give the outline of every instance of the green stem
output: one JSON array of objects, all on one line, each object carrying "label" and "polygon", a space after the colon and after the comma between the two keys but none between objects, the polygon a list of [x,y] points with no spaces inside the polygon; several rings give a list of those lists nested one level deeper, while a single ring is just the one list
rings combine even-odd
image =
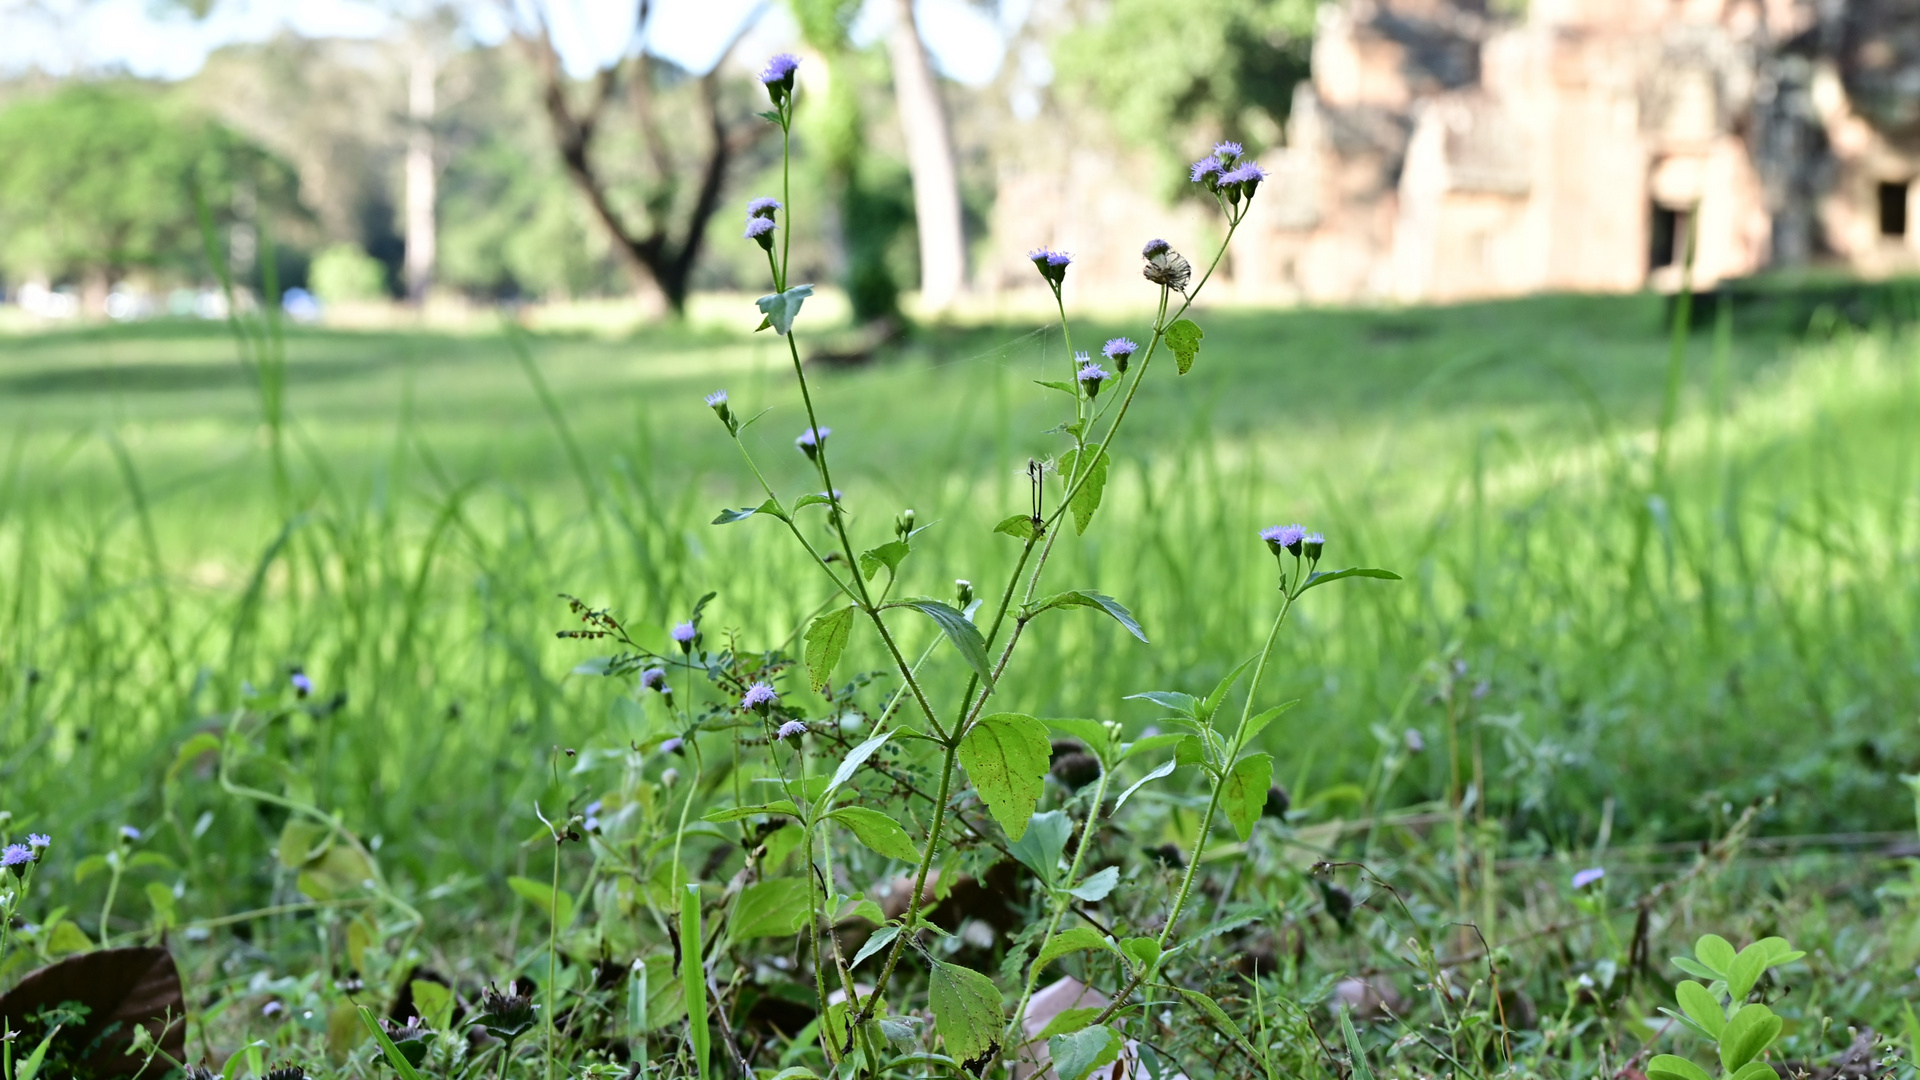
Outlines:
[{"label": "green stem", "polygon": [[549,966],[547,986],[548,1006],[547,1024],[548,1048],[545,1074],[548,1080],[552,1080],[554,1061],[558,1054],[556,1020],[558,1008],[557,995],[557,941],[559,911],[560,846],[556,836],[549,903]]},{"label": "green stem", "polygon": [[[1054,909],[1036,951],[1036,957],[1043,953],[1057,931],[1058,925],[1070,905],[1070,889],[1074,887],[1084,857],[1091,844],[1094,826],[1100,814],[1111,776],[1103,763],[1102,769],[1077,848],[1058,896],[1054,900]],[[1022,1035],[1024,1014],[1032,999],[1042,969],[1037,962],[1030,966],[1022,995],[1001,1043],[1003,1047],[1015,1045],[1013,1041]]]},{"label": "green stem", "polygon": [[905,920],[900,934],[896,936],[881,974],[853,1025],[863,1024],[872,1018],[874,1009],[889,981],[907,942],[911,939],[918,917],[922,895],[943,827],[948,803],[951,797],[951,785],[957,757],[958,738],[951,738],[947,743],[939,787],[925,851],[917,869]]}]

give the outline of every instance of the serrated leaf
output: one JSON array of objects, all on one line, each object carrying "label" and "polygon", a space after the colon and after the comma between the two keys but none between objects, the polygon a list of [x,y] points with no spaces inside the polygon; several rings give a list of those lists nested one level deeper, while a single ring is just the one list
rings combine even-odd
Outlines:
[{"label": "serrated leaf", "polygon": [[915,599],[890,603],[886,607],[904,607],[920,611],[936,623],[972,670],[990,687],[993,683],[990,660],[987,654],[986,645],[977,628],[960,612],[945,602],[928,598]]},{"label": "serrated leaf", "polygon": [[794,512],[812,505],[832,505],[833,500],[825,495],[816,493],[810,493],[799,498],[796,502]]},{"label": "serrated leaf", "polygon": [[822,691],[830,679],[832,671],[848,642],[856,611],[855,607],[849,606],[821,616],[815,619],[804,636],[805,656],[810,686],[817,692]]},{"label": "serrated leaf", "polygon": [[1248,718],[1240,736],[1242,746],[1251,745],[1258,736],[1272,721],[1299,704],[1297,699],[1271,708]]},{"label": "serrated leaf", "polygon": [[1302,594],[1308,590],[1330,582],[1352,578],[1369,578],[1385,580],[1402,580],[1400,575],[1384,569],[1353,567],[1337,571],[1313,573],[1309,578],[1307,583],[1301,590]]},{"label": "serrated leaf", "polygon": [[848,968],[857,968],[860,963],[883,949],[893,941],[902,930],[898,925],[887,925],[881,927],[873,933],[856,953]]},{"label": "serrated leaf", "polygon": [[1028,515],[1016,514],[1004,519],[996,525],[992,531],[997,534],[1004,534],[1025,540],[1032,540],[1035,535],[1032,519]]},{"label": "serrated leaf", "polygon": [[1065,734],[1083,743],[1087,749],[1104,763],[1111,757],[1111,733],[1105,724],[1096,720],[1080,718],[1046,718],[1043,722],[1054,731]]},{"label": "serrated leaf", "polygon": [[849,781],[860,766],[889,739],[893,732],[891,730],[870,737],[852,749],[837,768],[831,779],[822,792],[820,797],[824,798]]},{"label": "serrated leaf", "polygon": [[957,756],[990,812],[1012,840],[1018,840],[1025,834],[1049,769],[1051,749],[1045,725],[1033,717],[1012,713],[997,713],[979,719],[961,740]]},{"label": "serrated leaf", "polygon": [[1067,1034],[1086,1028],[1102,1009],[1096,1007],[1068,1009],[1054,1015],[1036,1037],[1038,1039],[1049,1039],[1056,1035]]},{"label": "serrated leaf", "polygon": [[1731,1073],[1756,1058],[1781,1032],[1784,1022],[1764,1004],[1754,1003],[1743,1006],[1729,1018],[1719,1042],[1719,1055],[1724,1070]]},{"label": "serrated leaf", "polygon": [[[1083,534],[1101,502],[1111,460],[1099,444],[1088,444],[1083,452],[1094,456],[1087,475],[1069,500],[1068,505],[1074,519],[1077,534]],[[1083,451],[1076,449],[1061,455],[1059,470],[1066,483],[1071,484],[1079,474],[1079,464]]]},{"label": "serrated leaf", "polygon": [[1128,609],[1113,597],[1090,590],[1070,590],[1046,598],[1030,608],[1030,617],[1050,609],[1076,606],[1094,608],[1105,612],[1143,643],[1149,641],[1140,625]]},{"label": "serrated leaf", "polygon": [[1162,949],[1157,939],[1150,936],[1140,936],[1127,939],[1120,944],[1120,950],[1140,968],[1150,972],[1156,967],[1162,955]]},{"label": "serrated leaf", "polygon": [[1195,322],[1183,318],[1169,326],[1164,336],[1169,348],[1175,353],[1178,373],[1184,375],[1190,371],[1199,351],[1205,333]]},{"label": "serrated leaf", "polygon": [[1707,1037],[1717,1041],[1725,1028],[1726,1017],[1717,999],[1704,985],[1687,979],[1678,984],[1675,991],[1677,1002],[1689,1017],[1700,1027]]},{"label": "serrated leaf", "polygon": [[1063,381],[1045,380],[1032,380],[1033,382],[1046,388],[1054,389],[1077,397],[1079,393],[1078,387],[1071,383]]},{"label": "serrated leaf", "polygon": [[907,862],[914,862],[921,856],[908,833],[893,818],[872,809],[848,806],[836,809],[829,816],[846,827],[861,844],[882,855]]},{"label": "serrated leaf", "polygon": [[1204,745],[1198,736],[1189,735],[1180,737],[1175,747],[1175,767],[1182,767],[1190,765],[1207,765],[1208,761]]},{"label": "serrated leaf", "polygon": [[903,541],[895,540],[860,553],[859,559],[864,578],[869,581],[873,579],[880,568],[884,567],[891,573],[897,573],[898,566],[910,552],[910,545]]},{"label": "serrated leaf", "polygon": [[780,335],[787,335],[806,298],[813,294],[812,284],[801,284],[776,294],[772,294],[758,298],[756,305],[766,316],[762,327],[770,326]]},{"label": "serrated leaf", "polygon": [[1668,1054],[1654,1056],[1648,1063],[1646,1074],[1649,1080],[1712,1080],[1711,1076],[1701,1067],[1686,1059]]},{"label": "serrated leaf", "polygon": [[1200,701],[1191,695],[1181,692],[1159,691],[1150,691],[1127,695],[1125,700],[1147,700],[1185,716],[1194,717]]},{"label": "serrated leaf", "polygon": [[1217,683],[1215,688],[1199,703],[1193,715],[1197,719],[1204,723],[1211,723],[1212,719],[1227,695],[1243,673],[1252,666],[1256,658],[1250,657],[1228,673]]},{"label": "serrated leaf", "polygon": [[[1125,790],[1117,799],[1115,805],[1115,813],[1119,810],[1131,796],[1148,783],[1171,774],[1182,763],[1177,760],[1169,760],[1150,772]],[[1175,736],[1176,739],[1192,739],[1192,736]]]},{"label": "serrated leaf", "polygon": [[1124,1041],[1106,1025],[1093,1025],[1076,1032],[1054,1036],[1046,1040],[1053,1069],[1060,1080],[1080,1080],[1093,1070],[1116,1061]]},{"label": "serrated leaf", "polygon": [[571,924],[574,916],[575,904],[573,897],[564,890],[555,892],[550,884],[522,876],[511,876],[507,880],[510,889],[548,917],[559,932],[564,932]]},{"label": "serrated leaf", "polygon": [[783,814],[801,819],[802,814],[794,803],[789,800],[776,800],[765,804],[739,806],[714,810],[702,815],[702,820],[716,824],[736,821],[753,816]]},{"label": "serrated leaf", "polygon": [[1033,971],[1038,971],[1054,960],[1077,951],[1096,950],[1113,951],[1114,947],[1104,935],[1088,926],[1077,926],[1057,934],[1048,941],[1034,962]]},{"label": "serrated leaf", "polygon": [[1069,890],[1070,894],[1081,900],[1088,902],[1097,902],[1106,898],[1118,884],[1119,874],[1117,867],[1109,866],[1089,876],[1080,883]]},{"label": "serrated leaf", "polygon": [[728,928],[735,940],[769,936],[783,936],[797,933],[810,915],[807,884],[803,878],[778,878],[755,883],[742,890]]},{"label": "serrated leaf", "polygon": [[1053,883],[1058,873],[1058,864],[1072,829],[1072,821],[1064,811],[1055,810],[1032,815],[1023,834],[1009,843],[1008,849],[1015,859],[1032,870],[1046,882]]},{"label": "serrated leaf", "polygon": [[710,524],[719,525],[729,524],[748,519],[757,514],[766,514],[784,521],[789,519],[777,500],[770,498],[757,507],[744,508],[737,510],[724,508]]},{"label": "serrated leaf", "polygon": [[1221,803],[1240,840],[1245,841],[1251,836],[1253,825],[1261,816],[1272,781],[1272,755],[1264,753],[1247,756],[1236,762],[1224,780]]},{"label": "serrated leaf", "polygon": [[1125,762],[1140,754],[1150,752],[1173,745],[1186,736],[1174,732],[1142,736],[1141,738],[1125,744],[1119,755],[1119,762]]},{"label": "serrated leaf", "polygon": [[928,993],[937,1031],[944,1042],[949,1056],[961,1063],[980,1061],[998,1049],[998,1039],[1005,1021],[1000,993],[991,980],[978,972],[935,959],[929,982]]}]

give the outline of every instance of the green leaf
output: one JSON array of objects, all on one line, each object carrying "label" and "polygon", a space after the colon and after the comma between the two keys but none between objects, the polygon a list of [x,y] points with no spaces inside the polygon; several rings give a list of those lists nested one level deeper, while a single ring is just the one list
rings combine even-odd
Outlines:
[{"label": "green leaf", "polygon": [[906,862],[916,862],[920,856],[910,836],[893,818],[872,809],[848,806],[834,810],[829,816],[846,827],[860,843],[879,854]]},{"label": "green leaf", "polygon": [[1034,962],[1033,970],[1038,971],[1054,960],[1078,951],[1095,950],[1113,951],[1114,947],[1106,936],[1088,926],[1077,926],[1057,934],[1048,941]]},{"label": "green leaf", "polygon": [[[1099,444],[1088,444],[1084,451],[1094,456],[1090,471],[1068,503],[1073,515],[1077,534],[1083,534],[1102,499],[1110,462],[1109,457]],[[1082,451],[1077,449],[1062,454],[1059,467],[1060,474],[1069,485],[1078,474],[1078,464]]]},{"label": "green leaf", "polygon": [[1711,1076],[1701,1067],[1686,1059],[1671,1054],[1663,1054],[1654,1056],[1649,1062],[1646,1070],[1647,1080],[1712,1080]]},{"label": "green leaf", "polygon": [[555,925],[558,930],[564,932],[570,925],[574,915],[575,903],[572,897],[563,890],[555,894],[550,884],[522,876],[511,876],[507,882],[511,890],[526,900],[548,917]]},{"label": "green leaf", "polygon": [[1038,385],[1063,392],[1075,397],[1079,396],[1079,389],[1075,384],[1063,381],[1045,380],[1031,380]]},{"label": "green leaf", "polygon": [[1118,883],[1119,873],[1116,867],[1109,866],[1089,876],[1080,883],[1069,890],[1070,894],[1086,902],[1097,902],[1104,899],[1111,893]]},{"label": "green leaf", "polygon": [[1194,714],[1195,719],[1209,724],[1233,686],[1247,669],[1252,666],[1256,658],[1250,657],[1235,668],[1222,678],[1204,700],[1200,702]]},{"label": "green leaf", "polygon": [[277,860],[283,868],[297,870],[316,860],[325,853],[330,843],[332,834],[326,827],[301,817],[289,817],[284,825],[276,846]]},{"label": "green leaf", "polygon": [[850,969],[855,968],[866,959],[885,948],[902,931],[898,925],[887,925],[881,927],[872,934],[857,952],[849,965]]},{"label": "green leaf", "polygon": [[1300,703],[1297,699],[1266,710],[1249,718],[1244,727],[1240,737],[1242,746],[1251,745],[1261,732],[1275,719]]},{"label": "green leaf", "polygon": [[1779,1075],[1771,1065],[1763,1061],[1753,1061],[1741,1067],[1726,1080],[1774,1080]]},{"label": "green leaf", "polygon": [[1169,347],[1176,355],[1178,373],[1184,375],[1190,371],[1199,351],[1204,332],[1196,323],[1183,318],[1169,326],[1164,336]]},{"label": "green leaf", "polygon": [[1723,977],[1730,972],[1737,954],[1731,944],[1717,934],[1705,934],[1697,942],[1695,948],[1695,956],[1718,976]]},{"label": "green leaf", "polygon": [[35,1080],[45,1060],[51,1045],[64,1025],[56,1025],[27,1057],[14,1073],[15,1080]]},{"label": "green leaf", "polygon": [[1743,1006],[1728,1020],[1719,1044],[1719,1055],[1724,1070],[1731,1073],[1754,1059],[1772,1043],[1782,1030],[1783,1021],[1763,1004],[1754,1003]]},{"label": "green leaf", "polygon": [[960,612],[945,602],[928,598],[916,598],[909,600],[890,603],[886,607],[903,607],[915,609],[928,616],[937,624],[974,672],[989,686],[994,684],[985,642],[977,628]]},{"label": "green leaf", "polygon": [[1351,578],[1369,578],[1387,580],[1402,580],[1398,574],[1384,569],[1353,567],[1337,571],[1312,573],[1304,587],[1300,590],[1302,594],[1308,590],[1330,582]]},{"label": "green leaf", "polygon": [[1261,753],[1248,756],[1236,762],[1224,781],[1221,803],[1240,840],[1245,841],[1250,837],[1253,825],[1261,816],[1272,781],[1273,757],[1269,754]]},{"label": "green leaf", "polygon": [[[1170,775],[1182,763],[1177,760],[1169,760],[1146,775],[1125,790],[1116,801],[1114,809],[1116,813],[1129,797],[1151,781]],[[1193,739],[1193,736],[1176,736],[1177,739]]]},{"label": "green leaf", "polygon": [[891,730],[872,736],[852,749],[838,767],[819,798],[825,798],[849,781],[861,765],[888,740],[893,732]]},{"label": "green leaf", "polygon": [[1365,1053],[1351,1019],[1351,1010],[1343,1005],[1340,1011],[1340,1020],[1343,1038],[1349,1054],[1352,1080],[1375,1080],[1367,1061]]},{"label": "green leaf", "polygon": [[1021,837],[1011,842],[1008,847],[1009,853],[1051,885],[1059,873],[1058,864],[1072,829],[1072,821],[1065,812],[1057,810],[1033,815]]},{"label": "green leaf", "polygon": [[784,936],[796,933],[811,914],[806,880],[797,877],[772,879],[750,885],[742,890],[730,927],[734,940],[774,936]]},{"label": "green leaf", "polygon": [[1772,967],[1790,963],[1805,956],[1805,951],[1794,950],[1786,939],[1777,936],[1762,939],[1754,944],[1767,954],[1767,967]]},{"label": "green leaf", "polygon": [[1067,735],[1085,744],[1087,748],[1104,762],[1110,757],[1112,732],[1105,724],[1097,720],[1081,718],[1046,718],[1043,722],[1050,728]]},{"label": "green leaf", "polygon": [[1180,767],[1192,765],[1207,765],[1208,761],[1204,744],[1198,736],[1188,735],[1180,737],[1175,748],[1175,766]]},{"label": "green leaf", "polygon": [[369,1008],[363,1005],[357,1008],[363,1022],[380,1046],[389,1065],[405,1080],[421,1080],[420,1075],[382,1029]]},{"label": "green leaf", "polygon": [[435,1030],[444,1031],[450,1028],[454,998],[450,988],[440,983],[428,980],[412,980],[410,987],[417,1015]]},{"label": "green leaf", "polygon": [[1147,691],[1126,696],[1126,700],[1148,700],[1172,711],[1188,717],[1195,717],[1200,701],[1188,693],[1167,691]]},{"label": "green leaf", "polygon": [[765,325],[769,325],[780,335],[789,334],[793,322],[801,309],[804,299],[812,295],[813,288],[812,284],[801,284],[788,289],[782,292],[761,297],[756,302],[757,306],[766,316]]},{"label": "green leaf", "polygon": [[1053,1068],[1060,1080],[1080,1080],[1093,1070],[1117,1060],[1124,1041],[1106,1025],[1094,1025],[1076,1032],[1053,1036],[1047,1042]]},{"label": "green leaf", "polygon": [[1032,717],[1013,713],[998,713],[981,718],[965,734],[958,749],[958,757],[992,816],[1014,841],[1023,836],[1033,815],[1050,762],[1051,749],[1045,725]]},{"label": "green leaf", "polygon": [[1004,519],[996,525],[992,531],[997,534],[1005,534],[1024,540],[1032,540],[1035,535],[1032,519],[1028,515],[1016,514]]},{"label": "green leaf", "polygon": [[1140,968],[1151,973],[1158,963],[1162,955],[1162,949],[1157,939],[1150,936],[1141,936],[1127,939],[1120,944],[1120,950]]},{"label": "green leaf", "polygon": [[688,1025],[690,1040],[700,1080],[710,1080],[711,1031],[707,1022],[707,995],[702,961],[704,940],[701,922],[700,888],[696,883],[687,883],[681,899],[679,926],[680,932],[681,980],[684,1004],[690,1021]]},{"label": "green leaf", "polygon": [[1736,956],[1727,974],[1727,985],[1731,1003],[1737,1005],[1747,997],[1767,967],[1767,952],[1756,945],[1750,945]]},{"label": "green leaf", "polygon": [[[74,880],[76,884],[81,884],[100,871],[106,869],[108,865],[106,857],[100,854],[94,854],[81,859],[74,867]],[[290,820],[289,825],[294,824]]]},{"label": "green leaf", "polygon": [[719,525],[729,524],[744,520],[757,514],[766,514],[784,521],[790,520],[776,499],[770,498],[757,507],[736,510],[724,508],[710,524]]},{"label": "green leaf", "polygon": [[1670,961],[1687,973],[1710,982],[1716,981],[1722,978],[1720,973],[1693,959],[1685,957],[1673,957]]},{"label": "green leaf", "polygon": [[999,1048],[998,1039],[1005,1022],[1000,993],[989,978],[975,971],[935,959],[929,983],[929,1002],[934,1014],[936,1030],[944,1042],[948,1055],[964,1065],[982,1061]]},{"label": "green leaf", "polygon": [[221,744],[220,739],[211,733],[201,732],[186,740],[176,753],[175,758],[165,774],[164,785],[172,785],[181,771],[204,754],[219,751]]},{"label": "green leaf", "polygon": [[1690,980],[1680,982],[1676,988],[1676,998],[1683,1010],[1705,1033],[1708,1037],[1717,1041],[1724,1030],[1726,1017],[1717,999],[1704,985]]},{"label": "green leaf", "polygon": [[817,692],[822,691],[830,679],[832,671],[848,642],[856,610],[852,605],[820,616],[814,620],[804,636],[806,664],[811,687]]},{"label": "green leaf", "polygon": [[809,506],[818,504],[823,505],[831,505],[834,501],[826,495],[816,493],[812,493],[803,496],[798,499],[794,508],[794,512]]},{"label": "green leaf", "polygon": [[1028,613],[1029,619],[1049,609],[1073,606],[1088,607],[1104,611],[1142,642],[1148,641],[1141,627],[1129,610],[1113,597],[1090,590],[1073,590],[1049,596],[1032,607]]},{"label": "green leaf", "polygon": [[896,573],[900,563],[910,552],[910,545],[903,541],[895,540],[860,553],[859,560],[864,578],[869,581],[873,579],[883,565],[891,574]]},{"label": "green leaf", "polygon": [[703,815],[701,819],[714,823],[724,823],[741,820],[753,816],[783,814],[801,819],[802,814],[794,803],[789,800],[776,800],[767,804],[740,806],[715,810]]},{"label": "green leaf", "polygon": [[1056,1014],[1045,1026],[1036,1038],[1041,1039],[1049,1039],[1056,1035],[1067,1034],[1086,1028],[1101,1011],[1099,1006],[1065,1010]]}]

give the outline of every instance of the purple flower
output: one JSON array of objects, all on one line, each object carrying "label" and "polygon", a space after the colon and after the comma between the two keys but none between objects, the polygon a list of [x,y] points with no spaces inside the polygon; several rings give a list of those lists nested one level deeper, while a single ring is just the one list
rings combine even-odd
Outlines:
[{"label": "purple flower", "polygon": [[1205,183],[1211,191],[1216,188],[1220,176],[1224,170],[1219,159],[1211,155],[1192,164],[1190,171],[1190,181],[1194,183]]},{"label": "purple flower", "polygon": [[727,404],[729,400],[727,391],[723,390],[718,390],[706,395],[704,400],[707,406],[712,407],[722,406]]},{"label": "purple flower", "polygon": [[1089,359],[1086,353],[1078,353],[1076,359],[1083,365],[1077,370],[1076,378],[1086,389],[1089,397],[1096,396],[1102,383],[1111,376],[1108,372]]},{"label": "purple flower", "polygon": [[1261,181],[1267,179],[1267,174],[1257,163],[1245,162],[1221,176],[1218,182],[1221,187],[1230,188],[1235,197],[1241,195],[1251,198]]},{"label": "purple flower", "polygon": [[670,635],[674,641],[684,646],[694,641],[698,636],[698,630],[693,622],[683,622],[674,626],[670,632]]},{"label": "purple flower", "polygon": [[1032,261],[1045,280],[1056,289],[1063,283],[1066,269],[1072,262],[1071,254],[1043,246],[1029,252],[1028,258]]},{"label": "purple flower", "polygon": [[683,752],[684,740],[680,737],[673,737],[663,742],[659,748],[662,753],[669,753],[678,754]]},{"label": "purple flower", "polygon": [[1274,526],[1262,530],[1260,536],[1276,554],[1285,551],[1296,555],[1300,554],[1300,547],[1306,536],[1306,530],[1299,523],[1283,526]]},{"label": "purple flower", "polygon": [[49,836],[45,834],[29,834],[27,841],[29,846],[36,851],[45,849],[50,846],[51,841]]},{"label": "purple flower", "polygon": [[770,86],[777,83],[790,83],[799,63],[798,58],[789,53],[781,53],[772,57],[760,74],[759,78],[762,83]]},{"label": "purple flower", "polygon": [[1107,340],[1102,351],[1104,357],[1115,363],[1121,375],[1126,372],[1130,358],[1139,348],[1138,344],[1124,337]]},{"label": "purple flower", "polygon": [[16,873],[22,872],[18,868],[36,861],[36,857],[32,849],[25,845],[14,844],[6,847],[0,854],[0,868],[16,869]]},{"label": "purple flower", "polygon": [[669,693],[665,669],[656,667],[645,670],[642,674],[640,681],[643,688],[655,690],[664,693]]},{"label": "purple flower", "polygon": [[778,700],[778,696],[771,686],[763,682],[755,682],[748,688],[741,701],[741,709],[758,711],[764,714]]},{"label": "purple flower", "polygon": [[811,460],[815,459],[821,445],[832,432],[831,427],[811,427],[796,438],[795,445],[800,450]]},{"label": "purple flower", "polygon": [[765,249],[770,251],[772,244],[772,234],[776,226],[771,218],[753,217],[748,219],[743,237],[757,242]]},{"label": "purple flower", "polygon": [[1306,556],[1312,560],[1316,560],[1321,556],[1325,543],[1325,537],[1320,532],[1310,532],[1301,540]]},{"label": "purple flower", "polygon": [[791,720],[781,725],[775,735],[775,739],[782,741],[805,734],[809,729],[803,721],[797,720]]},{"label": "purple flower", "polygon": [[1152,259],[1165,254],[1171,250],[1170,244],[1163,239],[1156,238],[1147,242],[1142,251],[1142,258]]},{"label": "purple flower", "polygon": [[748,205],[748,214],[750,218],[771,218],[783,205],[776,199],[768,195],[751,200]]},{"label": "purple flower", "polygon": [[310,678],[302,671],[294,671],[291,676],[290,681],[298,697],[305,698],[313,692],[313,684]]},{"label": "purple flower", "polygon": [[1233,141],[1223,141],[1215,144],[1213,148],[1213,156],[1223,162],[1229,164],[1245,154],[1241,144]]},{"label": "purple flower", "polygon": [[1604,868],[1596,867],[1578,871],[1572,877],[1572,886],[1574,890],[1581,890],[1605,877],[1606,872]]},{"label": "purple flower", "polygon": [[141,833],[137,828],[130,825],[124,825],[120,828],[119,833],[123,840],[129,843],[138,842],[141,838]]}]

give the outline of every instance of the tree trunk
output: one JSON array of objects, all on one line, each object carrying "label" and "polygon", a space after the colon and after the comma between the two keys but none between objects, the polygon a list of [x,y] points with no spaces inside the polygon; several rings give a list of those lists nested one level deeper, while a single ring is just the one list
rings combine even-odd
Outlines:
[{"label": "tree trunk", "polygon": [[896,17],[890,43],[896,101],[906,141],[915,202],[921,269],[921,304],[929,311],[948,309],[965,285],[966,263],[957,171],[946,113],[914,19],[913,0],[894,0]]},{"label": "tree trunk", "polygon": [[434,117],[437,64],[427,48],[416,49],[410,64],[408,101],[410,128],[405,164],[405,246],[404,271],[408,299],[416,303],[423,302],[433,282],[437,244],[435,215],[437,178],[434,160],[435,143],[431,125]]}]

